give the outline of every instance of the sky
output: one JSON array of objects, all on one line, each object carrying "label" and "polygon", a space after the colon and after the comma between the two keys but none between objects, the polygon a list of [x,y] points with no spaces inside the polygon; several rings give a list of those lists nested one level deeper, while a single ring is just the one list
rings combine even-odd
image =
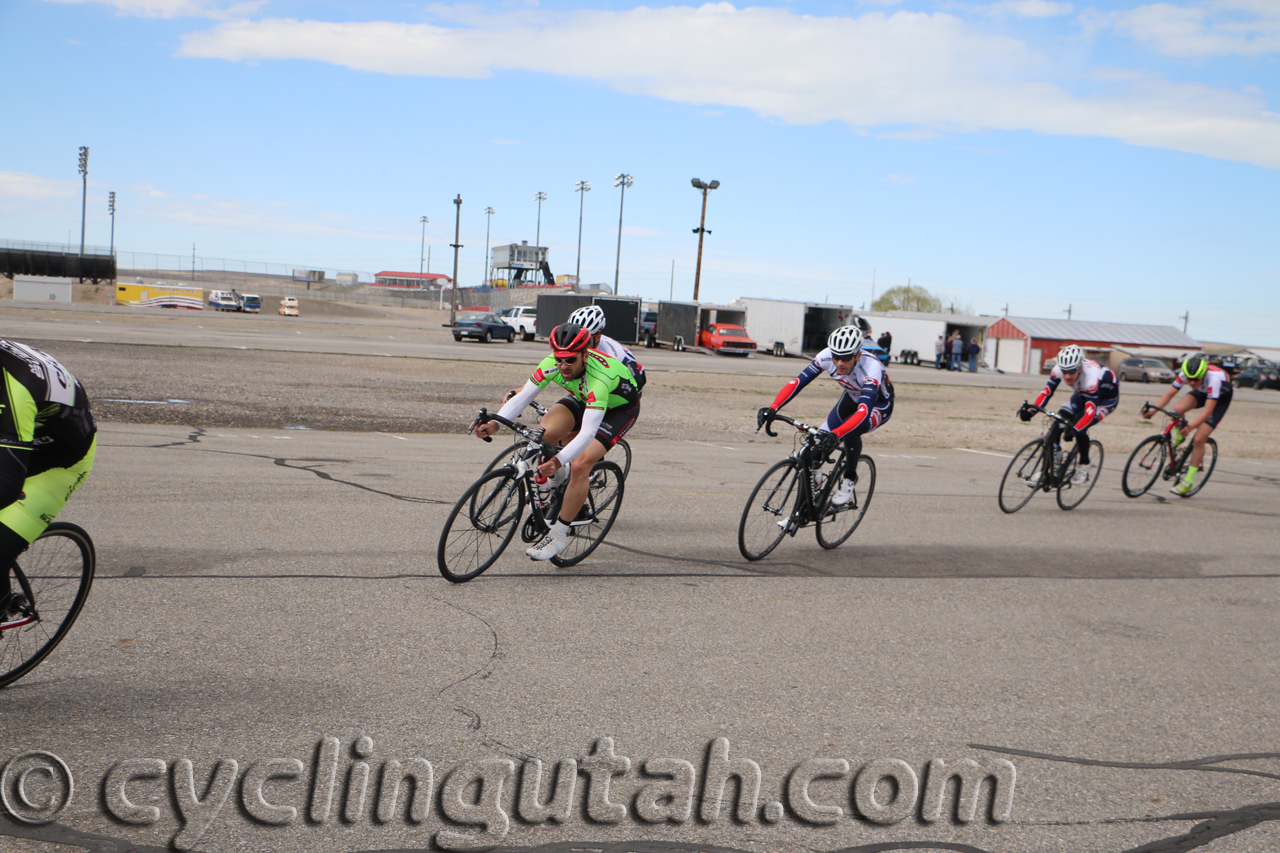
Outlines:
[{"label": "sky", "polygon": [[[648,299],[692,299],[702,196],[690,179],[721,182],[708,196],[699,298],[721,304],[746,295],[865,306],[891,286],[922,286],[962,312],[1173,325],[1200,339],[1280,348],[1280,0],[1074,3],[1045,0],[886,0],[642,6],[613,0],[526,0],[464,4],[329,0],[0,0],[7,126],[0,138],[0,239],[79,245],[81,195],[77,148],[89,146],[86,242],[104,247],[112,240],[107,193],[117,192],[114,244],[125,267],[134,253],[200,258],[200,266],[265,264],[347,271],[418,270],[427,245],[432,272],[452,273],[455,214],[460,213],[459,284],[483,282],[486,245],[541,241],[556,275],[576,271],[581,212],[581,277]],[[618,173],[633,176],[625,195],[615,185]]]}]

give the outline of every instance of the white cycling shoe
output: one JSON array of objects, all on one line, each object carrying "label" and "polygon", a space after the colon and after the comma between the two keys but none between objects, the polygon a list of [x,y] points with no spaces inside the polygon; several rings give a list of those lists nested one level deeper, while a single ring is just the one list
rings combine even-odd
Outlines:
[{"label": "white cycling shoe", "polygon": [[847,478],[843,478],[832,496],[832,504],[836,506],[843,506],[849,503],[854,493],[854,482]]},{"label": "white cycling shoe", "polygon": [[526,555],[536,561],[546,561],[558,556],[565,548],[567,544],[567,532],[563,529],[561,524],[557,523],[538,543],[526,550]]},{"label": "white cycling shoe", "polygon": [[1072,485],[1082,485],[1088,482],[1091,475],[1091,464],[1079,464],[1072,476],[1070,481]]}]

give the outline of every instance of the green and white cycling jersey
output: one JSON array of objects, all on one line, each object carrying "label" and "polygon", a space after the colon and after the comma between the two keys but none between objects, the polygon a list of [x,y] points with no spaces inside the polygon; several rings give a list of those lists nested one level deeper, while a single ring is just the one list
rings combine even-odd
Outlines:
[{"label": "green and white cycling jersey", "polygon": [[640,398],[640,391],[634,375],[626,365],[595,350],[587,350],[585,354],[586,366],[582,375],[576,379],[566,379],[561,373],[553,356],[549,355],[536,367],[533,374],[522,389],[504,405],[498,414],[509,420],[517,417],[541,390],[552,384],[560,385],[574,398],[582,403],[585,408],[579,435],[556,455],[562,464],[567,464],[584,450],[595,437],[606,413],[636,406]]}]

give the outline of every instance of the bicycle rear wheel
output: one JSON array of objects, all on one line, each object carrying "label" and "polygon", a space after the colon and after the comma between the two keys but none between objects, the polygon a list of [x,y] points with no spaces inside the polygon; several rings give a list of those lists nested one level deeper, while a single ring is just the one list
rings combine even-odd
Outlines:
[{"label": "bicycle rear wheel", "polygon": [[622,502],[625,477],[621,467],[614,462],[601,460],[591,470],[588,495],[567,536],[565,549],[550,561],[558,567],[568,567],[579,563],[593,552],[603,540],[611,528]]},{"label": "bicycle rear wheel", "polygon": [[1068,455],[1064,464],[1056,494],[1057,503],[1062,510],[1071,510],[1078,506],[1090,493],[1097,481],[1103,466],[1104,452],[1102,445],[1096,440],[1090,441],[1090,454],[1093,460],[1089,480],[1082,484],[1072,484],[1071,480],[1078,467],[1078,450],[1079,438],[1076,445]]},{"label": "bicycle rear wheel", "polygon": [[13,593],[23,597],[11,622],[24,618],[28,621],[0,631],[0,687],[10,684],[28,673],[53,651],[69,631],[87,599],[93,580],[96,562],[94,546],[87,532],[75,524],[54,521],[28,548],[13,567]]},{"label": "bicycle rear wheel", "polygon": [[518,529],[525,502],[520,480],[512,468],[503,467],[484,475],[467,489],[449,514],[441,533],[437,553],[439,570],[445,578],[455,583],[466,582],[481,574],[499,558]]},{"label": "bicycle rear wheel", "polygon": [[847,503],[839,506],[833,505],[835,488],[831,489],[826,506],[816,525],[817,542],[825,549],[834,549],[847,540],[857,527],[865,514],[873,495],[876,473],[874,461],[866,455],[861,455],[857,461],[853,496]]},{"label": "bicycle rear wheel", "polygon": [[1131,498],[1136,498],[1147,492],[1160,477],[1165,468],[1168,450],[1167,445],[1162,435],[1153,435],[1142,441],[1133,451],[1127,461],[1122,476],[1122,488],[1125,495]]},{"label": "bicycle rear wheel", "polygon": [[621,462],[615,456],[614,462],[620,466],[624,481],[629,474],[632,458],[632,451],[625,439],[620,439],[613,449],[622,455]]},{"label": "bicycle rear wheel", "polygon": [[999,507],[1006,513],[1016,512],[1024,506],[1041,486],[1043,474],[1044,439],[1037,439],[1030,442],[1018,451],[1010,463],[1001,481],[998,497]]},{"label": "bicycle rear wheel", "polygon": [[748,561],[760,560],[774,550],[787,531],[788,523],[795,513],[800,487],[797,461],[789,458],[779,462],[765,472],[749,497],[741,517],[738,539],[740,552]]},{"label": "bicycle rear wheel", "polygon": [[[1216,441],[1211,437],[1206,440],[1204,456],[1199,474],[1193,487],[1185,497],[1189,497],[1198,493],[1208,480],[1214,469],[1217,457],[1217,448]],[[1178,473],[1185,477],[1186,464]],[[1190,454],[1186,457],[1189,461]]]}]

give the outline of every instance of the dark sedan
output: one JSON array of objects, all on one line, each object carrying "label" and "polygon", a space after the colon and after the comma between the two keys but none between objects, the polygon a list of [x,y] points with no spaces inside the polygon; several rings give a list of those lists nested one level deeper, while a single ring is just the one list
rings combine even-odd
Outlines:
[{"label": "dark sedan", "polygon": [[1280,369],[1275,365],[1267,364],[1263,365],[1255,364],[1247,367],[1240,371],[1232,380],[1234,384],[1240,387],[1253,387],[1261,389],[1280,389]]},{"label": "dark sedan", "polygon": [[460,341],[464,338],[473,338],[489,343],[496,338],[514,342],[516,332],[515,328],[504,323],[497,315],[490,313],[469,313],[458,316],[450,328],[455,341]]}]

